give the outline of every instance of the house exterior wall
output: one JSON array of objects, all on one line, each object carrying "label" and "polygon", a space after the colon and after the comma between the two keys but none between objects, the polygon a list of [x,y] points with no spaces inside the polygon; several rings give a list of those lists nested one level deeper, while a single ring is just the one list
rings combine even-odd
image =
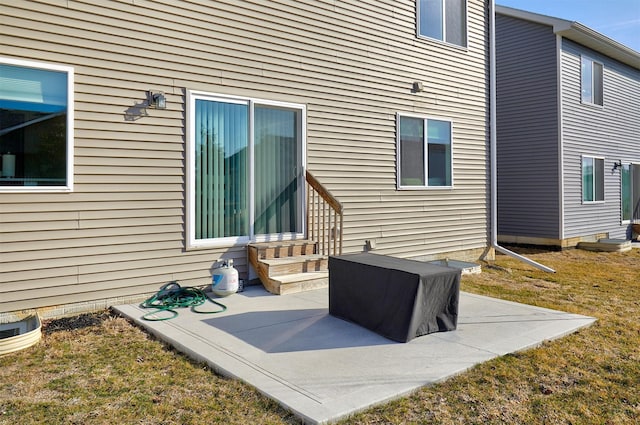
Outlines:
[{"label": "house exterior wall", "polygon": [[[562,135],[564,180],[564,237],[568,239],[607,233],[610,238],[630,238],[630,225],[621,221],[621,193],[620,170],[614,170],[614,163],[621,161],[628,163],[640,163],[640,70],[627,66],[566,39],[562,42],[562,112],[563,116]],[[599,156],[604,158],[604,176],[605,190],[603,203],[586,204],[582,202],[581,155]],[[604,64],[603,91],[603,107],[581,103],[580,85],[581,55],[585,55]]]},{"label": "house exterior wall", "polygon": [[520,237],[556,240],[559,238],[559,199],[558,96],[556,38],[551,27],[498,14],[496,18],[497,126],[497,174],[498,236],[501,241],[516,242]]},{"label": "house exterior wall", "polygon": [[[75,75],[75,117],[74,190],[70,193],[0,193],[0,312],[86,302],[103,299],[115,300],[155,292],[162,284],[177,279],[182,285],[204,285],[210,281],[210,267],[221,258],[233,258],[243,277],[248,273],[245,245],[188,250],[185,243],[185,95],[189,90],[306,105],[307,168],[344,204],[344,252],[361,252],[365,240],[376,240],[378,253],[413,258],[477,258],[487,246],[488,222],[487,121],[488,81],[486,1],[468,1],[468,48],[460,48],[416,37],[416,6],[414,0],[270,1],[107,2],[54,0],[30,1],[19,0],[0,4],[0,57],[74,66]],[[396,116],[397,112],[452,119],[454,188],[441,190],[396,190]],[[144,109],[147,90],[163,90],[167,97],[167,110]],[[413,81],[423,82],[424,92],[411,92]]]}]

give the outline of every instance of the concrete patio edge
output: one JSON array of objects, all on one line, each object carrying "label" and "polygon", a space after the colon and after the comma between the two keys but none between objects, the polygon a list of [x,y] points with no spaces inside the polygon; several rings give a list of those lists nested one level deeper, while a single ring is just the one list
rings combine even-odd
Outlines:
[{"label": "concrete patio edge", "polygon": [[458,327],[456,331],[431,334],[416,338],[408,343],[393,342],[361,327],[328,315],[328,289],[276,297],[259,288],[249,288],[244,292],[221,300],[229,309],[221,314],[197,314],[183,308],[175,319],[156,322],[143,320],[141,316],[149,311],[135,305],[117,306],[113,309],[194,360],[204,362],[220,375],[242,380],[278,403],[308,424],[331,423],[373,406],[410,394],[423,386],[439,382],[461,373],[478,364],[499,356],[536,347],[546,341],[562,337],[594,323],[595,318],[511,302],[468,293],[461,293]]}]

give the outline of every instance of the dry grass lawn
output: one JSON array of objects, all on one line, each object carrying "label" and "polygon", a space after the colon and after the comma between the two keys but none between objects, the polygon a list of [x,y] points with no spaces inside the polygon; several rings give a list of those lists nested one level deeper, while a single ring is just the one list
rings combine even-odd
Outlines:
[{"label": "dry grass lawn", "polygon": [[[463,277],[463,290],[514,301],[597,317],[596,324],[571,335],[528,351],[495,359],[438,385],[424,388],[412,395],[354,416],[343,423],[373,424],[636,424],[640,417],[640,249],[625,253],[596,253],[573,250],[561,252],[526,252],[528,256],[555,269],[557,274],[548,274],[505,256],[499,256],[494,265],[483,264],[483,274]],[[105,312],[48,322],[44,329],[44,338],[38,345],[0,358],[0,424],[298,424],[294,417],[247,385],[217,376],[206,367],[188,360],[121,318]]]}]

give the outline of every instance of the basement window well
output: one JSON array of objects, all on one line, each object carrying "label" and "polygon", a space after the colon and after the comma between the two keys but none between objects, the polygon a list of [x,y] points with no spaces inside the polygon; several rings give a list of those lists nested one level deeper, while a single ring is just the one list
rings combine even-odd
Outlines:
[{"label": "basement window well", "polygon": [[12,318],[6,323],[0,323],[0,356],[6,354],[24,349],[36,344],[40,340],[42,335],[41,330],[41,322],[37,314],[28,316],[24,318]]}]

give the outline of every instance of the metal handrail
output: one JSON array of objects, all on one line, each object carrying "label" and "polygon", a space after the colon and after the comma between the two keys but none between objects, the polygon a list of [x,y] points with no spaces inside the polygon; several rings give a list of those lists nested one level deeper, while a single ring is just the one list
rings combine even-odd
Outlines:
[{"label": "metal handrail", "polygon": [[319,254],[326,255],[342,255],[343,229],[343,208],[341,203],[308,171],[306,171],[307,195],[307,212],[306,219],[308,238],[317,242]]}]

